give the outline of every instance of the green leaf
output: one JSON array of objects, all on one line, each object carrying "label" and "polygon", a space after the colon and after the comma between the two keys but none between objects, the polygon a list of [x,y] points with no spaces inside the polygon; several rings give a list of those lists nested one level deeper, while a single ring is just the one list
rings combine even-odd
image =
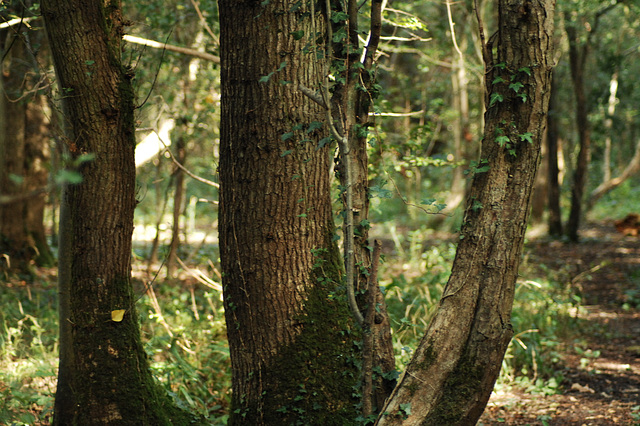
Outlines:
[{"label": "green leaf", "polygon": [[96,156],[95,153],[84,153],[86,154],[82,154],[76,158],[73,162],[73,167],[78,167],[85,163],[90,162],[94,160]]},{"label": "green leaf", "polygon": [[290,33],[294,39],[295,40],[301,40],[304,35],[304,30],[298,30],[300,31],[295,31]]},{"label": "green leaf", "polygon": [[517,96],[521,98],[523,103],[526,102],[527,98],[527,95],[524,93],[519,93]]},{"label": "green leaf", "polygon": [[503,101],[503,97],[501,94],[497,93],[492,93],[491,97],[490,98],[490,107],[494,105],[497,102],[501,102]]},{"label": "green leaf", "polygon": [[525,86],[523,84],[519,82],[514,82],[516,83],[511,83],[509,86],[509,88],[513,90],[514,92],[518,93],[521,88]]},{"label": "green leaf", "polygon": [[533,143],[532,136],[533,136],[532,133],[528,132],[520,135],[519,136],[520,140],[529,142],[531,144]]},{"label": "green leaf", "polygon": [[531,69],[528,67],[522,67],[518,69],[518,72],[522,72],[528,74],[526,75],[531,76]]},{"label": "green leaf", "polygon": [[281,153],[280,157],[284,157],[292,153],[294,151],[292,150],[286,150]]},{"label": "green leaf", "polygon": [[306,131],[307,134],[311,133],[314,131],[323,127],[323,123],[318,121],[312,121]]},{"label": "green leaf", "polygon": [[501,77],[499,76],[495,78],[492,82],[492,84],[497,84],[505,82],[505,80]]},{"label": "green leaf", "polygon": [[55,182],[58,184],[78,184],[83,181],[83,177],[79,172],[71,170],[61,170],[55,177]]},{"label": "green leaf", "polygon": [[434,198],[430,198],[426,199],[423,199],[421,202],[421,204],[426,205],[432,205],[437,200]]},{"label": "green leaf", "polygon": [[502,135],[504,136],[499,136],[496,138],[496,142],[498,143],[500,147],[504,147],[506,144],[507,146],[510,144],[510,140],[509,137]]},{"label": "green leaf", "polygon": [[330,137],[325,137],[319,141],[318,145],[316,148],[316,150],[318,150],[330,143],[331,139]]},{"label": "green leaf", "polygon": [[96,63],[95,62],[94,60],[86,60],[85,63],[88,66],[90,66]]},{"label": "green leaf", "polygon": [[348,14],[344,12],[334,12],[332,15],[331,20],[332,22],[337,23],[341,21],[346,21],[348,18]]},{"label": "green leaf", "polygon": [[267,83],[271,77],[274,73],[275,72],[272,72],[264,76],[260,77],[259,82],[262,83]]},{"label": "green leaf", "polygon": [[288,132],[281,135],[281,140],[284,141],[285,141],[293,137],[294,135],[294,133],[292,132]]}]

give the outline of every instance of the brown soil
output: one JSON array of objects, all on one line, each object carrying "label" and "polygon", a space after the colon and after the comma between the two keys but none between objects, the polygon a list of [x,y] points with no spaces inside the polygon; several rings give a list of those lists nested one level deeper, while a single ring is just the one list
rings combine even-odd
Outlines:
[{"label": "brown soil", "polygon": [[577,312],[588,326],[575,331],[575,337],[586,341],[590,352],[585,354],[574,350],[570,338],[566,343],[567,350],[562,362],[562,382],[559,394],[543,396],[529,394],[521,390],[497,391],[493,395],[478,425],[640,425],[640,309],[640,238],[636,236],[624,236],[618,233],[612,224],[590,225],[582,234],[582,241],[576,244],[540,239],[531,241],[528,245],[529,262],[538,262],[551,269],[568,271],[569,280],[581,295],[584,309]]}]

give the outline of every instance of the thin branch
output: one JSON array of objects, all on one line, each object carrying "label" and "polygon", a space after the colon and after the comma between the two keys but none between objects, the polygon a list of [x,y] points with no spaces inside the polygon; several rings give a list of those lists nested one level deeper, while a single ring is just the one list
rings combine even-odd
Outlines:
[{"label": "thin branch", "polygon": [[170,155],[170,157],[175,165],[189,176],[195,180],[205,184],[216,188],[220,188],[219,184],[201,177],[194,174],[182,165],[175,157],[167,145],[163,140],[158,133],[154,131],[158,136],[158,138],[165,147],[165,151]]},{"label": "thin branch", "polygon": [[215,43],[219,45],[219,39],[212,30],[206,21],[206,20],[201,11],[198,4],[195,0],[191,0],[192,5],[193,5],[195,10],[199,17],[202,25],[203,27],[212,38],[215,42]]},{"label": "thin branch", "polygon": [[167,50],[192,56],[196,57],[216,63],[220,63],[220,57],[204,52],[199,51],[194,49],[171,45],[139,37],[124,34],[123,39],[128,42],[142,45],[154,48]]}]

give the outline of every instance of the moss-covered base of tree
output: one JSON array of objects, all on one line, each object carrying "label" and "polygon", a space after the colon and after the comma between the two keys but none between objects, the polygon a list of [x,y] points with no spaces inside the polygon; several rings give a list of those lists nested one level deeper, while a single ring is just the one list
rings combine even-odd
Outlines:
[{"label": "moss-covered base of tree", "polygon": [[483,375],[483,368],[476,363],[466,352],[460,359],[458,363],[445,382],[442,393],[435,406],[430,413],[421,424],[426,426],[431,425],[435,426],[459,424],[467,412],[468,403],[477,397],[481,391],[481,386]]},{"label": "moss-covered base of tree", "polygon": [[360,415],[361,361],[361,351],[362,333],[351,316],[346,300],[346,290],[335,283],[334,279],[342,274],[337,246],[329,250],[318,250],[314,278],[316,285],[308,295],[304,312],[296,321],[304,328],[294,342],[280,351],[263,369],[263,382],[273,386],[263,392],[261,400],[249,406],[239,395],[234,395],[232,413],[229,425],[263,424],[268,425],[350,425],[359,423],[356,419]]}]

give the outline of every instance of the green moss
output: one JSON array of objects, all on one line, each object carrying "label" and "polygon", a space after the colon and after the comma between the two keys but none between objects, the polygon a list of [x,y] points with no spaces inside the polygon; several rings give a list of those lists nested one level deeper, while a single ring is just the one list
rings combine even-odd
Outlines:
[{"label": "green moss", "polygon": [[[256,406],[247,407],[244,412],[236,411],[230,424],[256,424],[301,425],[311,424],[334,425],[355,425],[358,414],[361,357],[360,348],[361,332],[354,323],[347,305],[345,291],[337,282],[343,273],[338,248],[334,246],[328,249],[315,250],[316,260],[312,275],[314,284],[307,297],[304,312],[296,321],[304,327],[292,344],[283,348],[272,362],[263,369],[264,382],[276,385],[263,393],[262,400],[258,403],[262,410]],[[243,406],[242,401],[234,401],[234,407]]]},{"label": "green moss", "polygon": [[482,367],[477,366],[466,353],[460,360],[455,368],[445,382],[442,394],[431,414],[423,421],[422,425],[434,425],[457,424],[465,413],[465,410],[469,403],[480,390],[483,373]]}]

